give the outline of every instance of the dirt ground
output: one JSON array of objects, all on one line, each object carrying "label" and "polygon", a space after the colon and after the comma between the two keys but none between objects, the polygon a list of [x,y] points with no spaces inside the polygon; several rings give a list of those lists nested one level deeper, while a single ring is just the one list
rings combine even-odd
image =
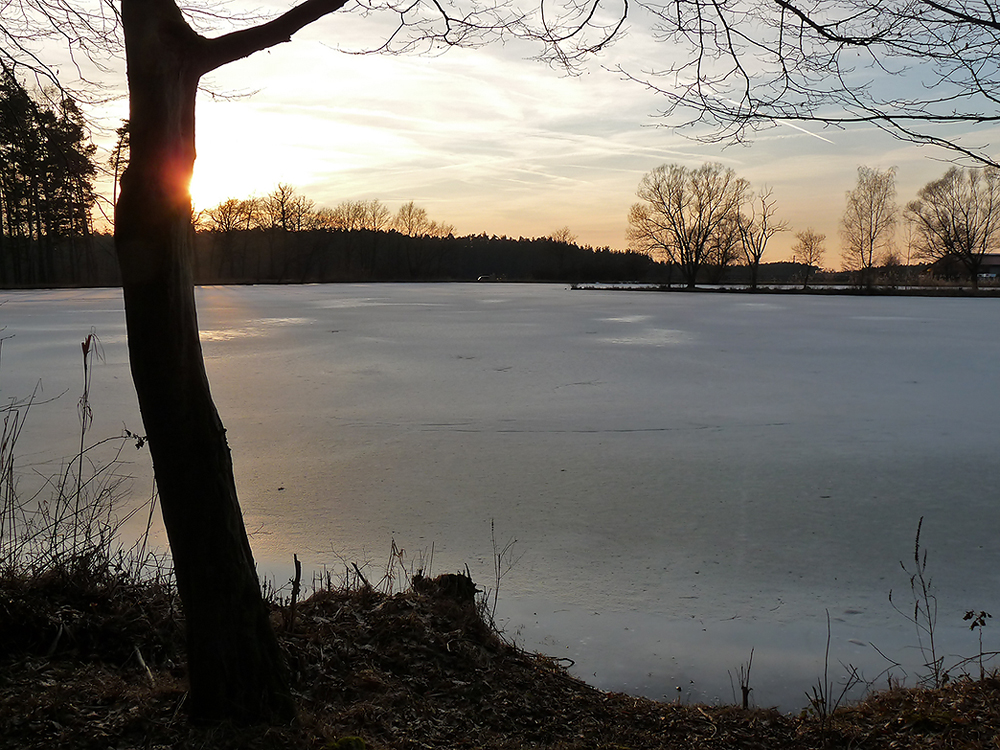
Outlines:
[{"label": "dirt ground", "polygon": [[53,574],[30,580],[0,580],[0,748],[60,750],[154,748],[445,748],[688,748],[1000,748],[1000,679],[958,680],[940,689],[892,689],[826,716],[814,711],[794,716],[763,709],[671,704],[599,691],[574,678],[552,660],[516,649],[495,633],[473,603],[440,580],[419,579],[409,590],[389,596],[371,590],[318,592],[295,608],[294,623],[287,603],[272,605],[272,617],[290,668],[300,718],[292,727],[194,727],[187,719],[182,610],[170,586],[75,580]]}]

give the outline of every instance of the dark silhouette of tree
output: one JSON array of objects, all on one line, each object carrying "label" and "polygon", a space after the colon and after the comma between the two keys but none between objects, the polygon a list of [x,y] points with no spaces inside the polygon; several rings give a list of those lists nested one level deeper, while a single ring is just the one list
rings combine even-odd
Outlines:
[{"label": "dark silhouette of tree", "polygon": [[[70,244],[69,259],[74,265],[88,244],[91,233],[91,214],[97,198],[93,183],[98,170],[95,159],[96,147],[90,140],[89,132],[79,108],[72,99],[63,98],[54,109],[43,111],[43,131],[45,135],[45,216],[43,220],[44,241],[52,247],[60,239]],[[70,274],[81,275],[75,268],[70,268]]]},{"label": "dark silhouette of tree", "polygon": [[113,183],[112,194],[112,204],[117,202],[119,184],[122,175],[128,163],[129,153],[129,129],[127,119],[116,130],[116,141],[115,146],[109,161],[109,166],[112,172]]},{"label": "dark silhouette of tree", "polygon": [[925,185],[919,192],[918,198],[907,205],[906,212],[916,231],[914,253],[916,257],[932,262],[954,259],[964,268],[974,288],[978,288],[978,279],[984,256],[1000,249],[1000,171],[991,167],[981,170],[969,170],[953,167],[942,177]]},{"label": "dark silhouette of tree", "polygon": [[284,232],[303,231],[315,228],[317,224],[315,206],[314,202],[310,199],[298,194],[292,186],[285,183],[279,183],[272,192],[260,200],[258,212],[260,225],[268,229],[278,229]]},{"label": "dark silhouette of tree", "polygon": [[[410,201],[402,205],[392,219],[391,226],[393,230],[408,237],[436,237],[441,238],[450,236],[454,230],[453,225],[429,219],[427,210]],[[406,266],[411,279],[424,274],[441,260],[440,252],[444,245],[440,244],[413,242],[407,242],[403,245],[406,249]]]},{"label": "dark silhouette of tree", "polygon": [[239,199],[230,198],[214,207],[205,210],[204,224],[208,230],[223,233],[232,233],[249,227],[244,226],[245,218],[242,206],[244,202]]},{"label": "dark silhouette of tree", "polygon": [[803,289],[807,289],[811,275],[820,267],[825,250],[824,243],[826,238],[824,234],[816,232],[812,228],[807,229],[796,233],[796,242],[792,249],[792,261],[803,266]]},{"label": "dark silhouette of tree", "polygon": [[635,203],[630,207],[628,219],[627,238],[630,251],[647,255],[667,268],[667,280],[668,287],[672,282],[672,274],[678,258],[672,236],[658,214],[652,211],[648,203]]},{"label": "dark silhouette of tree", "polygon": [[735,242],[735,220],[749,187],[747,181],[739,177],[730,169],[718,164],[705,164],[695,170],[678,165],[663,165],[646,174],[641,181],[637,193],[642,203],[632,205],[629,217],[629,238],[631,248],[646,251],[667,263],[677,263],[687,286],[694,288],[701,267],[708,261],[710,252],[730,254]]},{"label": "dark silhouette of tree", "polygon": [[332,228],[352,230],[380,231],[390,226],[393,220],[392,215],[388,208],[377,199],[359,200],[345,201],[337,205],[326,217],[329,224]]},{"label": "dark silhouette of tree", "polygon": [[578,238],[570,229],[568,226],[564,226],[549,234],[548,237],[554,241],[569,244],[575,244]]},{"label": "dark silhouette of tree", "polygon": [[0,69],[3,75],[0,105],[0,219],[3,223],[0,240],[3,244],[3,262],[0,267],[5,273],[5,281],[24,283],[32,281],[38,272],[30,256],[31,242],[35,235],[36,191],[38,181],[37,166],[41,143],[36,104],[7,67]]},{"label": "dark silhouette of tree", "polygon": [[770,188],[764,188],[756,198],[748,201],[749,211],[739,213],[738,226],[740,237],[740,246],[747,265],[750,270],[750,288],[756,291],[758,283],[758,270],[768,242],[774,235],[787,229],[787,224],[775,219],[776,204]]},{"label": "dark silhouette of tree", "polygon": [[292,274],[289,266],[291,250],[295,243],[288,233],[299,232],[314,228],[318,222],[313,201],[297,193],[293,187],[285,183],[279,183],[273,191],[258,202],[258,219],[261,227],[267,231],[268,247],[269,277],[279,279],[286,279]]},{"label": "dark silhouette of tree", "polygon": [[417,206],[412,200],[401,206],[393,218],[392,227],[395,231],[408,236],[421,236],[425,234],[430,222],[426,209]]},{"label": "dark silhouette of tree", "polygon": [[[18,81],[11,69],[0,64],[0,281],[17,284],[52,282],[59,274],[81,277],[85,270],[78,267],[89,245],[91,230],[91,212],[96,199],[93,183],[97,170],[94,155],[96,148],[91,142],[80,110],[72,99],[55,97],[54,102],[40,95],[34,96]],[[60,268],[56,258],[57,249],[68,260],[69,268]]]},{"label": "dark silhouette of tree", "polygon": [[710,238],[706,252],[704,265],[706,269],[708,283],[717,284],[722,282],[728,269],[736,262],[741,252],[741,243],[739,227],[738,214],[729,214],[720,222]]},{"label": "dark silhouette of tree", "polygon": [[260,281],[261,269],[259,262],[250,268],[246,261],[247,233],[252,229],[261,228],[264,213],[261,199],[255,198],[240,199],[230,198],[217,205],[204,211],[202,221],[203,229],[211,234],[215,251],[214,258],[200,258],[198,280],[219,282],[235,280]]},{"label": "dark silhouette of tree", "polygon": [[130,160],[122,179],[115,219],[115,238],[122,274],[131,367],[151,453],[178,586],[185,609],[192,714],[199,719],[251,721],[290,719],[294,711],[280,652],[269,624],[237,498],[230,453],[224,429],[211,396],[199,340],[193,288],[193,235],[189,189],[195,158],[195,97],[201,77],[214,69],[284,41],[301,28],[343,6],[345,0],[307,0],[270,22],[210,39],[191,29],[173,0],[121,0],[121,16],[128,72]]},{"label": "dark silhouette of tree", "polygon": [[858,168],[858,179],[855,188],[847,193],[847,202],[842,219],[841,232],[844,243],[842,257],[844,268],[854,273],[859,287],[870,288],[874,286],[876,269],[892,249],[897,215],[895,183],[895,168],[883,170],[862,166]]},{"label": "dark silhouette of tree", "polygon": [[439,222],[430,219],[426,209],[417,206],[412,200],[400,206],[391,221],[391,228],[401,234],[413,237],[446,237],[454,232],[454,226],[443,222]]}]

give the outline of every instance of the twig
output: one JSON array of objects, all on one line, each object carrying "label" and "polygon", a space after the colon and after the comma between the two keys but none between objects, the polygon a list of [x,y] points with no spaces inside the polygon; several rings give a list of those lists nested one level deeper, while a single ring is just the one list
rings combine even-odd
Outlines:
[{"label": "twig", "polygon": [[289,634],[294,633],[296,610],[301,581],[301,563],[297,555],[293,555],[295,575],[292,581],[292,587],[287,628]]},{"label": "twig", "polygon": [[360,569],[356,563],[351,563],[357,575],[361,580],[367,589],[372,589],[371,585],[365,577]]},{"label": "twig", "polygon": [[134,646],[134,652],[139,664],[145,672],[151,686],[155,686],[155,680],[153,675],[142,656],[138,646]]},{"label": "twig", "polygon": [[920,539],[924,517],[922,515],[918,522],[914,545],[914,569],[912,573],[901,560],[900,565],[904,572],[910,576],[910,588],[914,603],[912,614],[902,611],[892,599],[892,591],[889,592],[889,601],[893,608],[907,619],[915,627],[920,651],[925,661],[924,666],[930,670],[930,674],[924,678],[924,682],[928,682],[935,688],[939,688],[949,680],[948,670],[944,669],[944,657],[937,655],[935,636],[936,632],[937,604],[936,596],[932,592],[933,588],[931,579],[926,576],[927,560],[926,550],[921,554]]}]

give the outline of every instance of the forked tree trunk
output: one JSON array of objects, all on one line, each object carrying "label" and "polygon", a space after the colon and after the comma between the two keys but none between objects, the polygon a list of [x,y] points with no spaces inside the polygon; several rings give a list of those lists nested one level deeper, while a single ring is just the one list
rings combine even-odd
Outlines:
[{"label": "forked tree trunk", "polygon": [[238,501],[226,433],[211,397],[200,345],[192,278],[193,242],[189,188],[195,157],[195,99],[200,76],[222,64],[288,39],[296,29],[342,6],[343,0],[309,0],[271,23],[208,41],[189,28],[173,0],[122,0],[130,99],[130,163],[123,176],[116,211],[115,240],[123,282],[130,363],[151,454],[186,623],[191,713],[196,720],[277,721],[292,719],[294,711],[279,647],[270,627]]}]

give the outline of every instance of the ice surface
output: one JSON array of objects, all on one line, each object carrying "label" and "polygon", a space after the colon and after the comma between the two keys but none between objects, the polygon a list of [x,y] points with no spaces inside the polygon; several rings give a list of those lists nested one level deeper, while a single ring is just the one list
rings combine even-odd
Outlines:
[{"label": "ice surface", "polygon": [[[822,297],[582,291],[558,285],[414,284],[204,288],[199,293],[203,345],[216,401],[228,429],[248,526],[261,567],[282,579],[294,552],[313,569],[369,560],[373,571],[384,564],[393,537],[412,560],[433,550],[435,572],[470,567],[476,580],[492,586],[491,519],[501,544],[513,536],[522,558],[501,584],[500,613],[520,642],[575,660],[578,673],[597,685],[657,696],[732,700],[729,678],[754,648],[755,701],[796,710],[822,669],[827,609],[832,619],[834,661],[851,661],[873,676],[885,665],[868,642],[912,665],[920,661],[912,631],[887,602],[888,591],[909,606],[908,580],[898,561],[911,562],[916,521],[925,516],[923,540],[939,599],[941,634],[948,653],[973,654],[979,645],[960,620],[966,609],[994,609],[1000,581],[997,433],[1000,311],[991,299]],[[40,377],[47,397],[68,390],[57,402],[33,408],[27,464],[74,452],[80,342],[93,325],[103,341],[106,361],[94,375],[95,437],[140,427],[128,370],[119,291],[3,292],[0,324],[7,325],[0,366],[0,397],[23,396]],[[148,457],[133,456],[140,478]]]}]

